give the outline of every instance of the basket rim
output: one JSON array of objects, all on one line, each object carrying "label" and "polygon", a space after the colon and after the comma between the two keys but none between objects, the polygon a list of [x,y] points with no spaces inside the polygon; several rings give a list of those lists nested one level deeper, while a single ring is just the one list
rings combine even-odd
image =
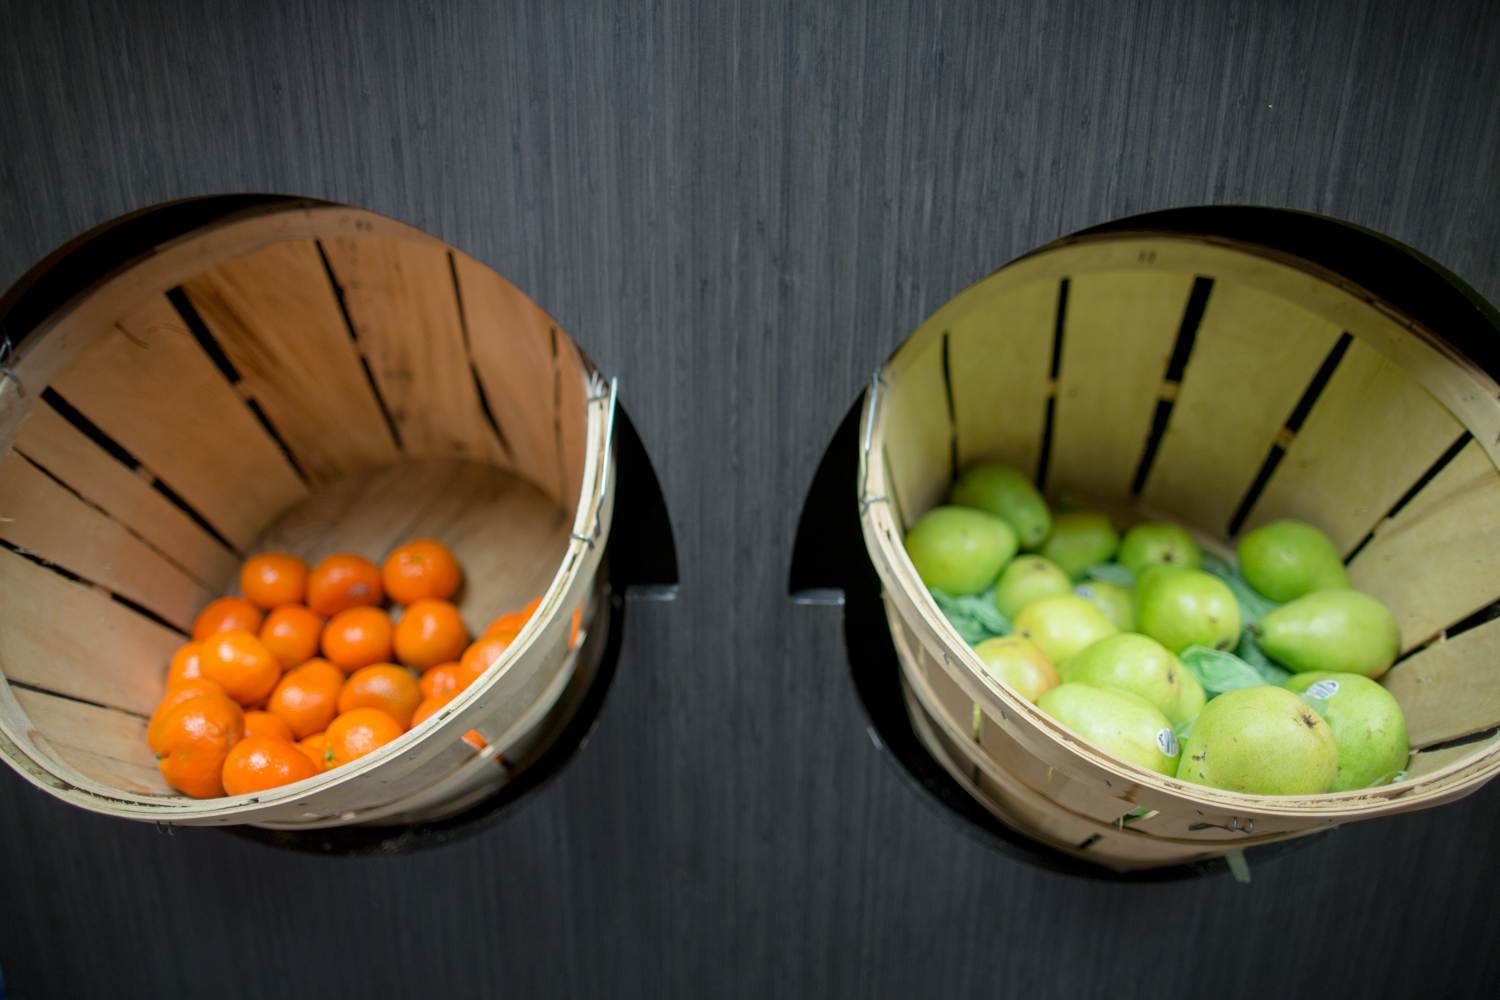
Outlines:
[{"label": "basket rim", "polygon": [[[8,683],[0,683],[0,756],[25,779],[50,794],[95,812],[163,823],[204,824],[257,822],[317,797],[380,770],[393,782],[418,769],[410,756],[415,747],[454,743],[489,716],[485,699],[500,683],[527,670],[536,671],[559,643],[565,644],[571,621],[559,612],[596,573],[612,520],[616,464],[611,451],[618,390],[575,343],[584,382],[586,421],[584,462],[569,543],[537,610],[514,641],[485,674],[428,721],[352,764],[276,790],[204,800],[128,793],[82,775],[30,737],[29,718]],[[173,235],[103,272],[66,296],[30,330],[12,336],[6,376],[0,376],[0,453],[10,454],[15,435],[45,386],[107,326],[95,313],[118,315],[130,306],[217,265],[290,240],[340,237],[388,238],[463,252],[430,234],[374,212],[326,202],[291,198],[253,203],[216,216],[190,230]],[[43,264],[55,265],[67,254],[115,225],[108,222],[66,245],[28,272],[15,287],[34,287]],[[23,296],[7,293],[4,302],[8,310]]]},{"label": "basket rim", "polygon": [[[1487,405],[1489,420],[1500,428],[1500,388],[1486,372],[1433,331],[1375,295],[1315,263],[1277,249],[1234,239],[1168,230],[1135,229],[1079,234],[1049,243],[993,271],[939,308],[890,355],[864,394],[860,423],[857,492],[864,541],[890,601],[944,670],[999,725],[1034,753],[1038,743],[1065,763],[1060,769],[1084,781],[1102,772],[1115,775],[1159,801],[1187,808],[1207,807],[1231,815],[1257,814],[1285,818],[1368,817],[1436,804],[1477,788],[1500,772],[1500,741],[1411,781],[1379,788],[1303,796],[1256,796],[1186,783],[1148,770],[1089,743],[989,676],[978,657],[941,613],[907,555],[890,504],[881,502],[889,493],[883,443],[890,391],[908,367],[939,339],[953,321],[995,295],[1061,274],[1046,268],[1060,253],[1103,246],[1140,247],[1143,243],[1206,247],[1278,268],[1289,269],[1353,299],[1376,316],[1344,326],[1359,337],[1358,327],[1376,317],[1414,334],[1431,354],[1421,360],[1455,365]],[[1475,429],[1454,405],[1453,384],[1433,385],[1418,378],[1463,425]],[[1492,460],[1500,467],[1500,435],[1475,433]],[[1318,289],[1308,287],[1306,297],[1319,300]]]}]

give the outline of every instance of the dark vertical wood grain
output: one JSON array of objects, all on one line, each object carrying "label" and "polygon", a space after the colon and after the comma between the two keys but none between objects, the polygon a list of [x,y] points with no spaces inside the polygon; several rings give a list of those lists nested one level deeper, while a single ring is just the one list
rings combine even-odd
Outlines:
[{"label": "dark vertical wood grain", "polygon": [[501,826],[460,844],[412,856],[337,861],[283,853],[204,830],[164,834],[60,806],[0,768],[0,963],[13,996],[213,996],[1028,997],[1491,994],[1497,973],[1500,789],[1433,812],[1351,827],[1253,876],[1147,887],[1097,885],[1031,870],[984,850],[920,801],[871,742],[846,672],[837,608],[791,605],[784,590],[797,513],[824,446],[872,370],[928,314],[986,272],[1048,239],[1122,215],[1190,203],[1260,203],[1338,215],[1410,243],[1500,299],[1500,8],[1483,3],[920,3],[148,4],[0,2],[0,288],[74,234],[131,209],[199,193],[280,192],[356,204],[424,228],[493,266],[533,297],[612,375],[658,470],[676,533],[682,587],[677,603],[632,605],[621,667],[597,734],[560,780]]}]

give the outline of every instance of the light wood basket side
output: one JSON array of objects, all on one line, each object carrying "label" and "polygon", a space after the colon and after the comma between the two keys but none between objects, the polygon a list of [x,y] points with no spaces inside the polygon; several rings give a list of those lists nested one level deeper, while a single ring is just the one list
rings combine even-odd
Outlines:
[{"label": "light wood basket side", "polygon": [[[50,401],[39,402],[25,426],[56,416],[56,405],[70,408],[131,457],[146,486],[164,482],[236,555],[247,548],[271,518],[308,496],[309,486],[265,421],[257,419],[253,398],[219,369],[164,293],[159,290],[111,321],[49,384]],[[104,461],[119,463],[107,452]]]}]

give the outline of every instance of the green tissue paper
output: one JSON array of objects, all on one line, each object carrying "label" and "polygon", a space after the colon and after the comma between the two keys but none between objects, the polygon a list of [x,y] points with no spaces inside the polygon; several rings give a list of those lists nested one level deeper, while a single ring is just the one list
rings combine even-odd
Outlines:
[{"label": "green tissue paper", "polygon": [[1092,565],[1085,569],[1084,574],[1087,578],[1101,582],[1105,582],[1129,588],[1134,586],[1135,580],[1134,574],[1126,567],[1118,563],[1109,562]]},{"label": "green tissue paper", "polygon": [[[1200,682],[1209,698],[1230,691],[1250,687],[1280,684],[1249,663],[1232,653],[1197,645],[1187,647],[1178,657]],[[1279,671],[1286,677],[1291,676],[1284,671]]]},{"label": "green tissue paper", "polygon": [[973,646],[991,638],[1012,635],[1012,622],[997,609],[995,602],[995,590],[992,586],[977,594],[962,596],[954,596],[935,588],[929,588],[929,592],[949,622],[966,642]]}]

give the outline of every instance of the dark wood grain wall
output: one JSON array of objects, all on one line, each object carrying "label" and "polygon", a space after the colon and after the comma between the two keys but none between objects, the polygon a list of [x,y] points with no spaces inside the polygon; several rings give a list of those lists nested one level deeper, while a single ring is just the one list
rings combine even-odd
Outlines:
[{"label": "dark wood grain wall", "polygon": [[785,585],[797,514],[824,447],[871,371],[927,315],[981,275],[1048,239],[1125,214],[1194,203],[1259,203],[1336,215],[1408,242],[1500,300],[1500,7],[1488,3],[1057,2],[987,3],[163,3],[0,3],[0,288],[66,239],[118,214],[186,195],[262,190],[349,202],[424,228],[493,266],[546,307],[620,386],[670,506],[682,576],[677,602],[631,605],[620,670],[594,738],[558,781],[491,831],[433,852],[349,860],[288,854],[210,831],[159,832],[61,806],[0,768],[0,963],[13,996],[845,996],[1494,995],[1500,789],[1430,812],[1352,827],[1256,871],[1249,887],[1221,878],[1155,886],[1103,885],[1032,870],[984,849],[913,792],[871,740],[847,672],[838,608],[793,606]]}]

